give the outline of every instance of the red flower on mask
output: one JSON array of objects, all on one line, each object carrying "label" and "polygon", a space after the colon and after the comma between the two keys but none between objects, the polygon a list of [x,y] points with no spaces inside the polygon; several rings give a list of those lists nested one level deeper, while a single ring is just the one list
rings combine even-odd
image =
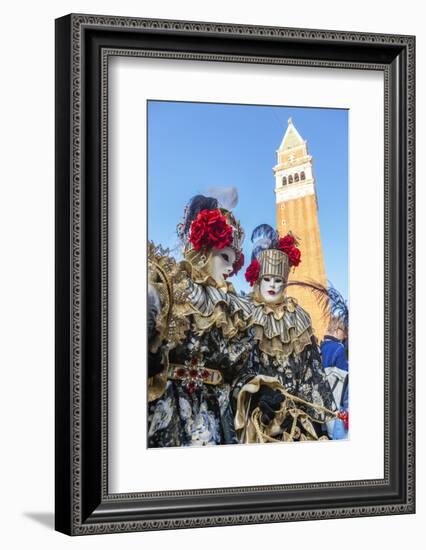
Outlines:
[{"label": "red flower on mask", "polygon": [[279,249],[286,254],[289,258],[289,262],[291,267],[296,267],[300,264],[301,258],[301,253],[299,249],[296,245],[296,239],[290,234],[289,234],[279,239]]},{"label": "red flower on mask", "polygon": [[244,255],[241,251],[239,258],[234,262],[233,266],[233,270],[229,275],[225,275],[224,277],[225,279],[235,275],[240,271],[244,264],[245,258],[244,259]]},{"label": "red flower on mask", "polygon": [[245,273],[245,277],[248,282],[249,282],[250,286],[253,286],[259,277],[260,269],[261,268],[260,264],[258,260],[254,259],[247,268]]},{"label": "red flower on mask", "polygon": [[299,249],[295,247],[292,247],[294,248],[290,250],[288,254],[290,262],[290,266],[292,266],[296,267],[300,264],[301,258],[301,253]]},{"label": "red flower on mask", "polygon": [[211,248],[222,249],[232,244],[233,236],[233,229],[227,222],[226,218],[221,213],[219,209],[211,210],[205,209],[198,213],[197,218],[191,222],[189,240],[197,251],[203,248]]},{"label": "red flower on mask", "polygon": [[295,245],[295,239],[291,234],[287,234],[287,235],[279,239],[279,246],[281,249],[285,248],[289,248]]}]

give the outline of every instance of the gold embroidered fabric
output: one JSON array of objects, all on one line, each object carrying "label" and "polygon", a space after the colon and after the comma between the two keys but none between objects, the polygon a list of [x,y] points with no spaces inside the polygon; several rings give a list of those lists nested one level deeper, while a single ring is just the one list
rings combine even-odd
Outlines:
[{"label": "gold embroidered fabric", "polygon": [[240,443],[245,443],[256,442],[256,431],[253,423],[249,417],[249,413],[251,406],[252,395],[259,391],[261,384],[263,383],[275,390],[280,389],[282,386],[278,380],[272,377],[262,375],[258,375],[242,387],[238,394],[237,401],[236,412],[234,420],[234,426],[240,437]]},{"label": "gold embroidered fabric", "polygon": [[283,360],[290,356],[292,353],[299,354],[305,349],[305,347],[311,344],[311,339],[312,331],[308,329],[303,333],[298,336],[294,335],[292,329],[289,330],[289,342],[283,342],[279,336],[268,339],[265,334],[262,326],[255,326],[254,338],[258,343],[260,350],[270,356]]},{"label": "gold embroidered fabric", "polygon": [[221,329],[224,337],[228,339],[233,337],[240,332],[246,329],[248,325],[248,323],[241,312],[235,312],[231,317],[228,310],[222,302],[215,305],[213,313],[207,317],[206,317],[201,314],[193,312],[193,320],[194,332],[200,335],[214,326]]},{"label": "gold embroidered fabric", "polygon": [[254,290],[252,296],[252,301],[254,305],[258,307],[262,307],[265,314],[272,314],[274,318],[278,320],[282,318],[287,311],[292,313],[296,311],[298,304],[296,298],[288,297],[283,293],[282,297],[275,302],[271,303],[267,303],[264,301],[260,292],[260,288],[258,283],[255,283]]},{"label": "gold embroidered fabric", "polygon": [[189,274],[191,280],[197,283],[206,285],[209,284],[215,285],[216,284],[214,280],[207,271],[207,266],[212,255],[212,251],[205,252],[197,251],[192,247],[186,247],[184,253],[185,268]]},{"label": "gold embroidered fabric", "polygon": [[162,341],[179,342],[184,338],[190,324],[186,316],[189,287],[189,279],[187,271],[181,262],[177,262],[170,254],[168,250],[154,245],[151,241],[148,246],[148,282],[153,285],[158,292],[161,304],[161,310],[156,320],[156,327],[158,334],[155,340],[150,343],[150,348],[153,352],[157,351]]},{"label": "gold embroidered fabric", "polygon": [[[234,425],[241,443],[287,442],[294,441],[328,439],[324,437],[318,437],[310,417],[300,406],[307,405],[312,408],[321,410],[326,416],[326,420],[334,419],[337,413],[322,406],[307,402],[302,399],[288,393],[277,379],[266,375],[258,375],[242,387],[238,395]],[[251,403],[254,394],[258,392],[262,385],[266,385],[283,393],[285,399],[271,423],[266,426],[261,423],[261,413],[258,407],[252,410]],[[289,415],[292,419],[290,431],[283,431],[281,426]]]},{"label": "gold embroidered fabric", "polygon": [[153,401],[161,397],[165,391],[167,382],[167,369],[164,369],[162,372],[152,377],[148,378],[148,395],[147,397],[149,402]]},{"label": "gold embroidered fabric", "polygon": [[186,255],[186,260],[178,262],[170,256],[170,252],[150,243],[148,256],[149,268],[149,282],[155,286],[159,294],[162,307],[161,312],[157,319],[156,327],[159,334],[156,339],[151,345],[151,351],[156,351],[161,342],[167,340],[169,349],[183,341],[188,331],[193,329],[198,335],[214,327],[220,328],[225,338],[231,338],[248,327],[252,309],[249,301],[236,295],[231,283],[227,282],[225,288],[218,288],[215,282],[204,270],[203,265],[209,261],[198,252],[193,251],[193,255]]},{"label": "gold embroidered fabric", "polygon": [[294,298],[284,296],[279,302],[271,304],[263,302],[258,289],[255,289],[252,298],[254,308],[251,323],[254,328],[254,337],[261,351],[280,360],[283,360],[293,353],[300,354],[311,342],[312,331],[311,320],[309,314],[299,306]]}]

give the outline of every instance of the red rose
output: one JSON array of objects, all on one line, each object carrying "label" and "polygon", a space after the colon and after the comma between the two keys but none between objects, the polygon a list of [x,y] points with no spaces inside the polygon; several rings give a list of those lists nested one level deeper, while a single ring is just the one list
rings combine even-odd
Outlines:
[{"label": "red rose", "polygon": [[232,227],[227,222],[225,218],[217,208],[216,210],[203,210],[199,215],[203,220],[207,227],[209,246],[217,249],[221,249],[232,244]]},{"label": "red rose", "polygon": [[288,254],[290,263],[290,267],[291,266],[297,267],[300,263],[301,259],[301,253],[299,249],[295,247],[293,247],[289,252]]},{"label": "red rose", "polygon": [[289,234],[279,239],[279,249],[286,254],[289,258],[289,262],[291,267],[295,267],[299,265],[301,260],[301,252],[297,247],[295,238]]},{"label": "red rose", "polygon": [[257,280],[259,276],[260,270],[261,267],[259,262],[255,259],[250,263],[245,273],[245,277],[248,282],[249,282],[250,286],[253,286]]},{"label": "red rose", "polygon": [[232,237],[233,231],[231,226],[227,223],[226,218],[222,215],[218,209],[212,210],[205,209],[198,213],[197,218],[192,222],[190,232],[189,240],[193,245],[196,251],[203,247],[221,249],[232,244]]},{"label": "red rose", "polygon": [[204,222],[197,219],[192,221],[190,229],[190,233],[189,240],[193,245],[195,250],[199,250],[203,247],[207,245],[208,239],[208,234],[206,230],[206,227]]},{"label": "red rose", "polygon": [[206,210],[206,209],[202,211],[197,215],[208,225],[213,225],[219,220],[223,219],[225,217],[223,217],[218,209],[214,210]]},{"label": "red rose", "polygon": [[231,226],[227,224],[226,219],[223,217],[217,221],[209,226],[209,241],[212,246],[218,249],[222,249],[232,244],[232,240],[233,231]]},{"label": "red rose", "polygon": [[295,245],[295,238],[291,235],[287,234],[289,235],[283,236],[285,237],[280,238],[279,243],[279,247],[280,249],[289,248]]},{"label": "red rose", "polygon": [[241,269],[244,265],[245,259],[244,254],[241,252],[239,257],[237,261],[234,263],[233,268],[233,274],[237,274]]}]

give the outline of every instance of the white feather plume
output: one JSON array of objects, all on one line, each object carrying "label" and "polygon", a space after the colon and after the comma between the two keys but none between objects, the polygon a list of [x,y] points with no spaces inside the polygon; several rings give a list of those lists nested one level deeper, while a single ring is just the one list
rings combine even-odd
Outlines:
[{"label": "white feather plume", "polygon": [[210,187],[208,190],[208,196],[212,197],[217,199],[220,207],[225,208],[223,209],[231,210],[237,206],[238,202],[238,191],[236,187]]}]

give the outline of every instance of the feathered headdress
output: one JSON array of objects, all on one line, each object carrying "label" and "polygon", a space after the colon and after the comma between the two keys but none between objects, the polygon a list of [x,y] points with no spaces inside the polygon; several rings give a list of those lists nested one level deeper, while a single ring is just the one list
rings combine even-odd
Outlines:
[{"label": "feathered headdress", "polygon": [[237,255],[234,265],[233,275],[241,268],[244,262],[244,257],[242,253],[242,245],[245,233],[229,208],[236,206],[238,199],[238,194],[236,188],[213,188],[209,190],[211,196],[197,195],[191,198],[185,209],[183,221],[177,226],[177,233],[184,246],[185,255],[191,255],[195,252],[207,253],[214,249],[222,249],[226,247],[232,247]]},{"label": "feathered headdress", "polygon": [[280,238],[277,231],[267,224],[261,224],[254,229],[251,238],[253,245],[252,260],[245,273],[246,280],[253,286],[260,277],[269,275],[270,276],[280,277],[287,281],[289,273],[291,267],[296,266],[300,263],[300,252],[296,238],[290,233],[284,237]]},{"label": "feathered headdress", "polygon": [[253,243],[252,260],[257,259],[262,251],[273,248],[278,248],[279,244],[279,236],[277,231],[267,224],[261,224],[256,227],[253,231],[251,237],[251,242]]}]

